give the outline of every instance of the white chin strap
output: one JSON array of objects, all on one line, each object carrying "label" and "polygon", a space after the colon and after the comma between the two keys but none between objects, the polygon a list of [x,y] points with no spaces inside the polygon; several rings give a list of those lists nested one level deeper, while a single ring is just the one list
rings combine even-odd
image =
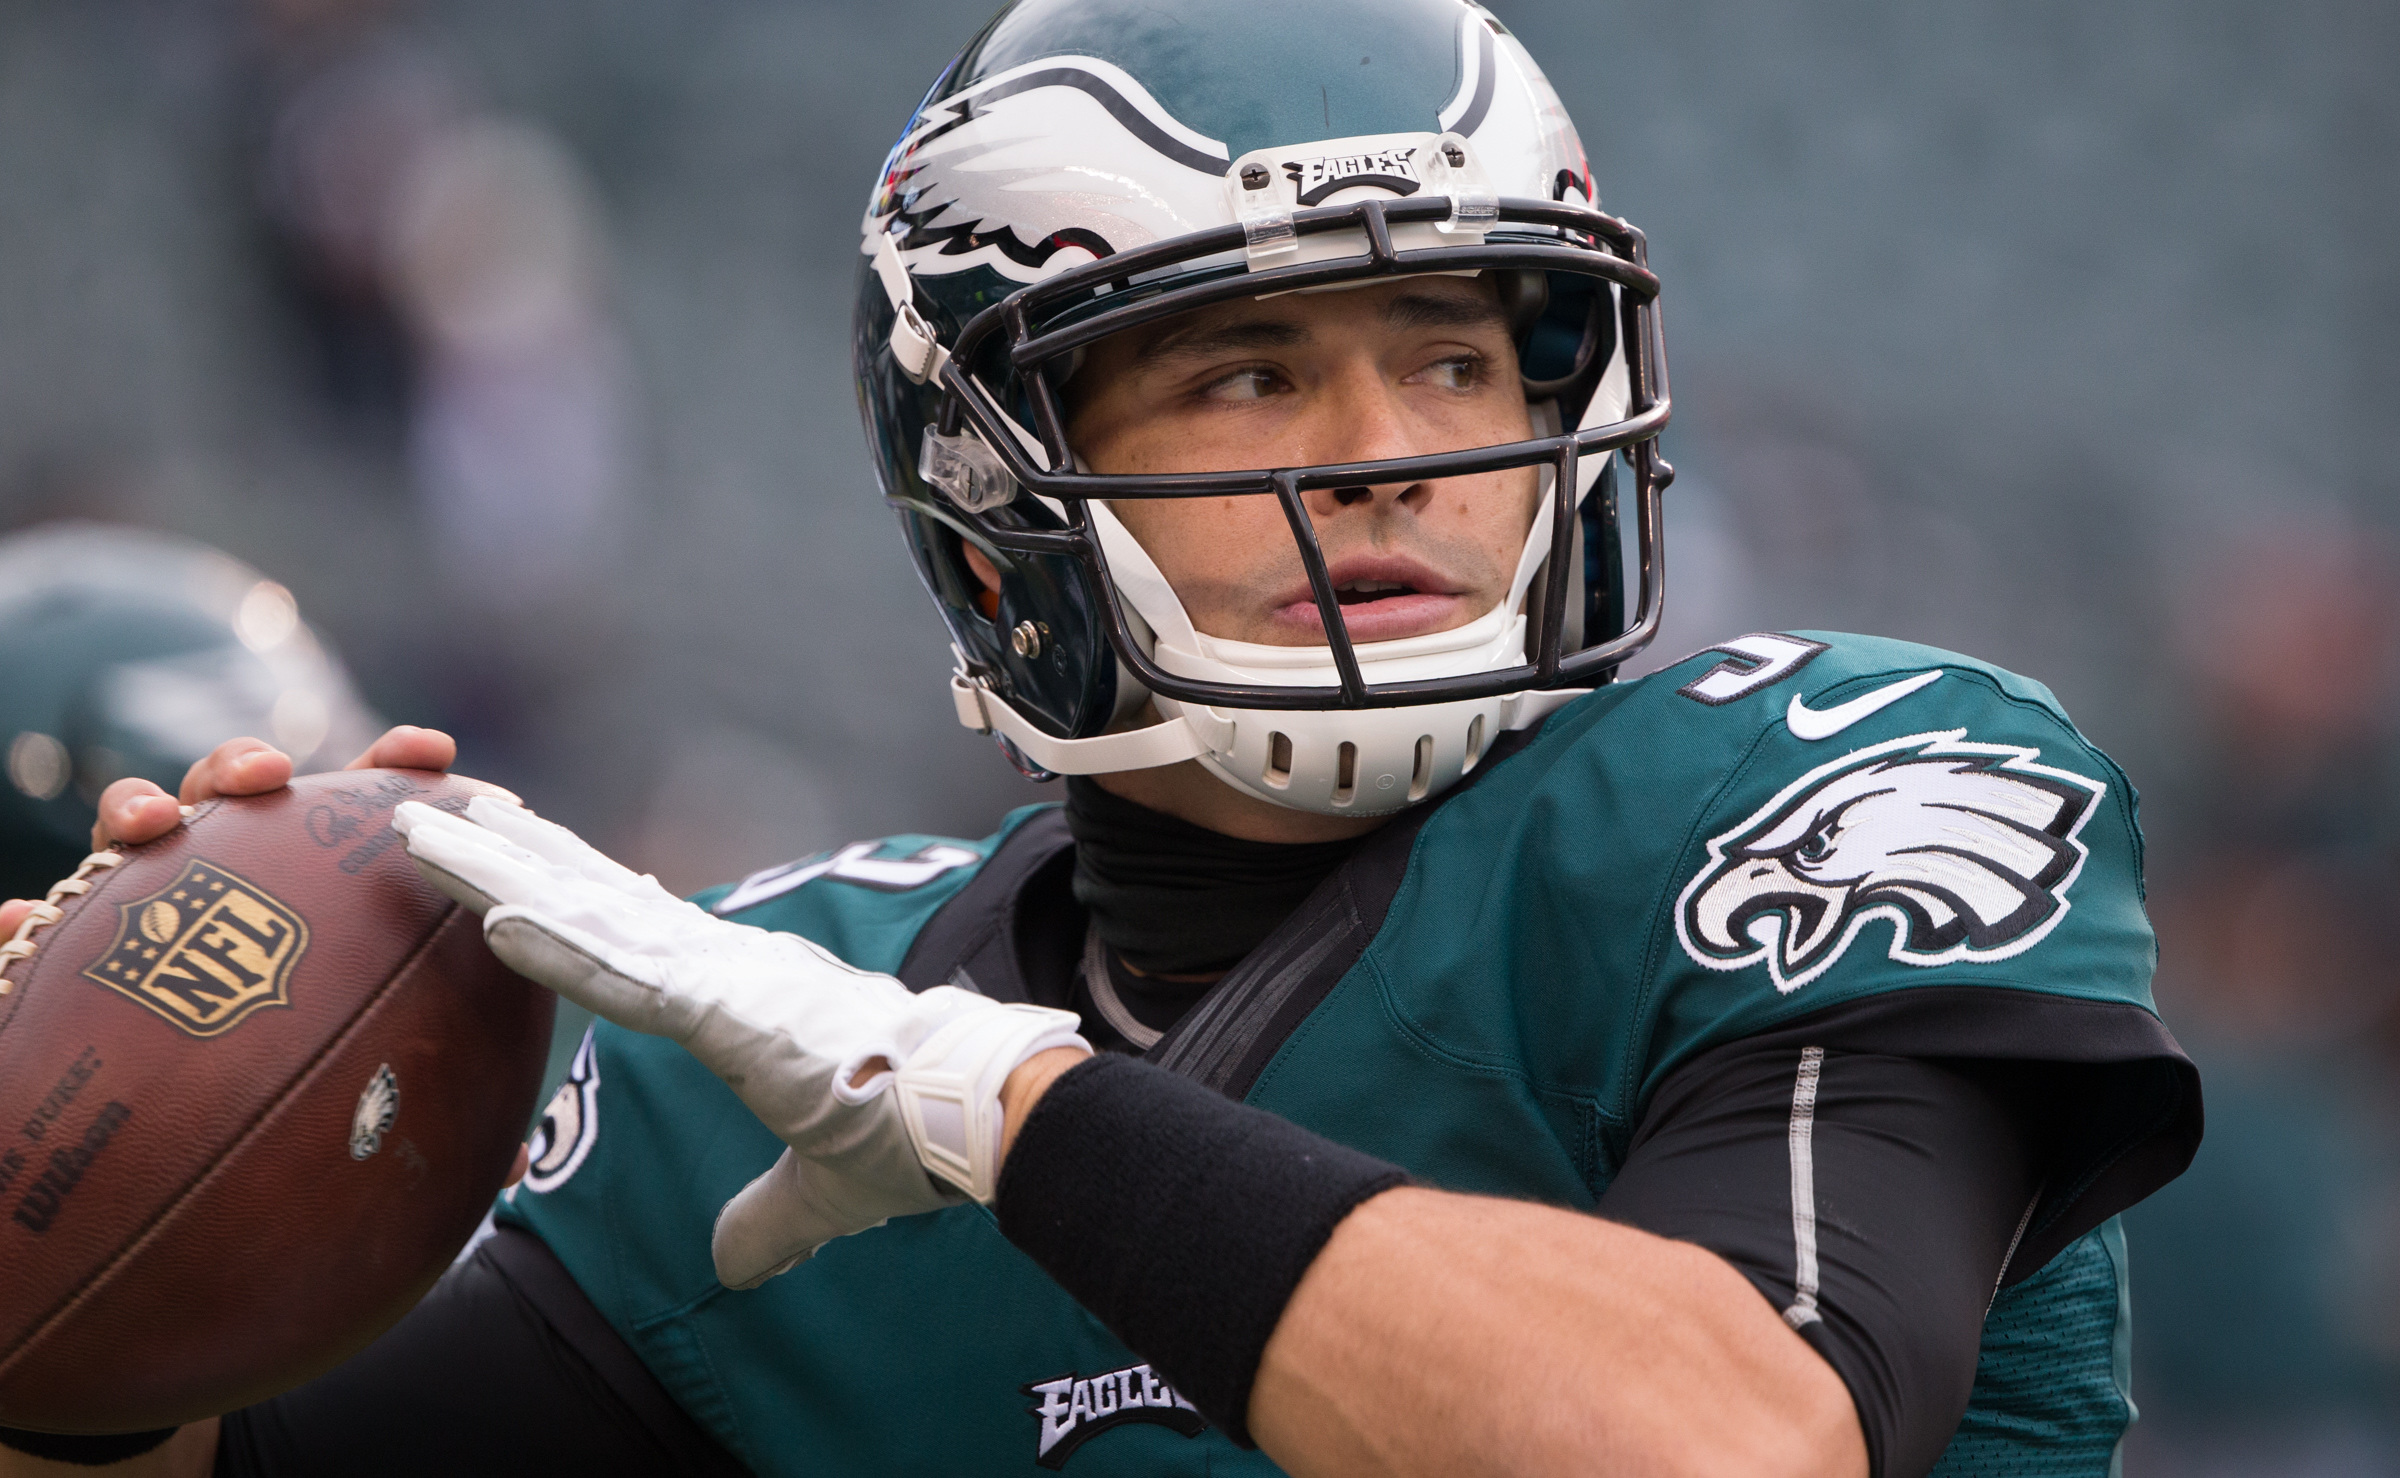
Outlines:
[{"label": "white chin strap", "polygon": [[[1106,773],[1197,760],[1229,785],[1273,804],[1329,815],[1382,815],[1439,794],[1474,768],[1502,732],[1527,726],[1587,690],[1560,690],[1380,709],[1267,710],[1211,707],[1155,696],[1163,723],[1088,739],[1061,739],[1045,733],[961,670],[951,680],[960,722],[1005,736],[1036,764],[1064,775]],[[1199,634],[1160,570],[1104,502],[1087,503],[1116,587],[1149,629],[1152,657],[1164,671],[1193,680],[1254,686],[1336,687],[1340,682],[1330,646],[1270,646]],[[1544,495],[1506,597],[1481,618],[1453,630],[1354,647],[1362,679],[1371,684],[1474,675],[1525,661],[1525,596],[1549,549],[1553,504]]]}]

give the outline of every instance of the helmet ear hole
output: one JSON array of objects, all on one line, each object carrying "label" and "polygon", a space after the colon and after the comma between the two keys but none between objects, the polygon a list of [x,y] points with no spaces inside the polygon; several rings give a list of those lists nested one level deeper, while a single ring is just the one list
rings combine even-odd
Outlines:
[{"label": "helmet ear hole", "polygon": [[955,607],[963,606],[978,613],[987,621],[997,621],[1000,601],[998,590],[983,578],[966,538],[955,529],[936,523],[931,564],[938,595],[945,603]]},{"label": "helmet ear hole", "polygon": [[1500,301],[1509,322],[1512,341],[1523,351],[1532,332],[1549,305],[1550,291],[1547,273],[1534,270],[1505,270],[1492,273]]},{"label": "helmet ear hole", "polygon": [[972,578],[971,597],[975,606],[988,621],[998,622],[1000,602],[1000,570],[989,558],[962,537],[959,541],[961,558]]},{"label": "helmet ear hole", "polygon": [[1537,273],[1547,284],[1542,308],[1519,338],[1520,371],[1528,401],[1558,400],[1564,425],[1578,425],[1595,388],[1607,370],[1617,348],[1616,294],[1603,280],[1578,273]]}]

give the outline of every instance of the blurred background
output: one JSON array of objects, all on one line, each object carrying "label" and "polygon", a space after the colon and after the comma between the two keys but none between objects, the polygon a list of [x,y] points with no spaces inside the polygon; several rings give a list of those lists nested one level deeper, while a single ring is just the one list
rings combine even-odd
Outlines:
[{"label": "blurred background", "polygon": [[[2014,0],[1931,6],[1895,0],[1494,0],[1576,112],[1607,204],[1650,232],[1676,366],[1667,659],[1747,629],[1863,629],[1961,648],[2043,678],[2142,787],[2164,1010],[2207,1074],[2211,1132],[2193,1172],[2133,1214],[2140,1425],[2128,1474],[2400,1474],[2400,867],[2400,9],[2338,0]],[[255,568],[214,579],[243,645],[319,642],[356,680],[298,715],[329,761],[355,707],[459,734],[462,763],[685,889],[853,838],[911,829],[979,836],[1005,807],[1044,797],[949,716],[944,642],[872,488],[845,366],[858,219],[884,152],[925,85],[988,12],[987,0],[17,0],[0,8],[0,532],[69,519],[109,520],[206,540]],[[16,792],[46,802],[69,783],[57,754],[36,744],[8,754]]]}]

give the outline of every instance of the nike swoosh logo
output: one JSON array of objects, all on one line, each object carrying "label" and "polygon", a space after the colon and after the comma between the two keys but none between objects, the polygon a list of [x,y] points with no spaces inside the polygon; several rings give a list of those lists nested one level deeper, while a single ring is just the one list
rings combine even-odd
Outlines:
[{"label": "nike swoosh logo", "polygon": [[1898,701],[1930,685],[1942,676],[1942,670],[1936,669],[1892,683],[1830,708],[1821,710],[1808,708],[1802,695],[1794,694],[1786,713],[1787,726],[1794,736],[1805,741],[1819,741],[1830,737]]}]

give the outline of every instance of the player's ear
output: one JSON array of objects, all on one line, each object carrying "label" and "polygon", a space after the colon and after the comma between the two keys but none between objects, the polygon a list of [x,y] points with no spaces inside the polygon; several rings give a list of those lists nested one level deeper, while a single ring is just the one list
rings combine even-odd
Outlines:
[{"label": "player's ear", "polygon": [[976,578],[986,590],[996,596],[999,590],[1001,581],[1000,572],[985,553],[971,542],[961,540],[961,546],[967,565]]}]

